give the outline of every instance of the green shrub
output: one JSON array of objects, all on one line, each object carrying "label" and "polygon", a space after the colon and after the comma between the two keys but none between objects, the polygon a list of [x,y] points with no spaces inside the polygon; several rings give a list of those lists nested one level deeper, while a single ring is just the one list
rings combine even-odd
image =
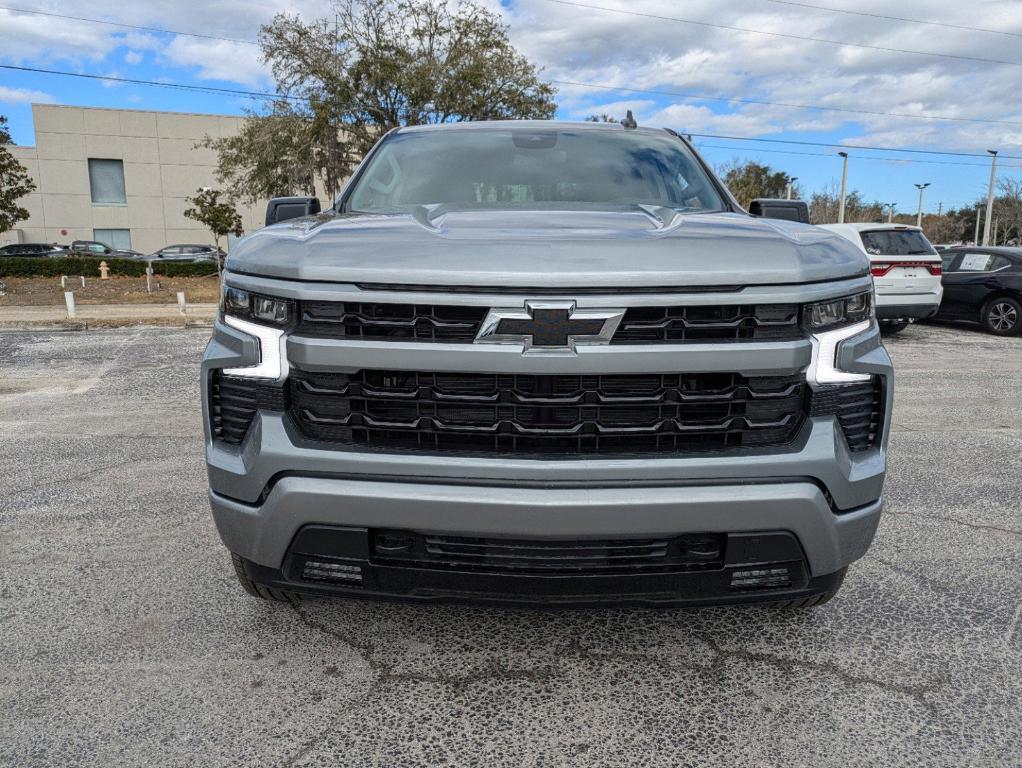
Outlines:
[{"label": "green shrub", "polygon": [[[33,257],[0,257],[0,277],[58,277],[62,275],[96,277],[100,275],[99,266],[102,261],[106,261],[111,276],[144,277],[147,264],[145,260],[138,260],[90,257],[45,258]],[[154,265],[154,272],[165,277],[206,276],[216,273],[216,266],[211,262],[170,262],[161,264],[157,261]]]}]

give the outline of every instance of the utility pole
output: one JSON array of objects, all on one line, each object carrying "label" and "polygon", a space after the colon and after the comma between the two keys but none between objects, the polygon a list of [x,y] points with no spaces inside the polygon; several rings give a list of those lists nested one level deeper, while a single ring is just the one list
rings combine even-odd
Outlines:
[{"label": "utility pole", "polygon": [[942,217],[942,202],[938,202],[938,217]]},{"label": "utility pole", "polygon": [[797,181],[798,177],[789,177],[788,179],[786,197],[787,201],[792,199],[793,185],[795,181]]},{"label": "utility pole", "polygon": [[992,213],[994,199],[996,176],[996,164],[997,150],[987,150],[992,157],[992,161],[985,220],[984,224],[983,245],[986,246],[990,244],[991,233]]},{"label": "utility pole", "polygon": [[919,202],[917,216],[917,227],[921,227],[922,223],[923,203],[924,189],[930,185],[928,181],[927,183],[919,184],[918,183],[914,185],[919,191]]},{"label": "utility pole", "polygon": [[848,162],[848,152],[841,151],[837,154],[843,158],[843,166],[841,184],[838,217],[838,223],[844,223],[845,217],[846,189]]}]

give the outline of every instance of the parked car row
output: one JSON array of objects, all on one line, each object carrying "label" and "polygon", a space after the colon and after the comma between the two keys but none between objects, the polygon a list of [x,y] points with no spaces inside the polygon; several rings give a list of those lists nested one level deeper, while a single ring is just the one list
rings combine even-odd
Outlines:
[{"label": "parked car row", "polygon": [[[992,333],[1004,336],[1022,334],[1022,248],[931,244],[920,227],[893,223],[843,223],[818,225],[849,241],[869,258],[874,283],[876,316],[887,334],[897,333],[913,322],[930,318],[977,323]],[[758,199],[750,203],[749,210],[753,215],[809,223],[809,207],[805,201]]]},{"label": "parked car row", "polygon": [[59,258],[69,256],[100,256],[151,261],[197,262],[222,260],[226,255],[223,250],[211,245],[187,244],[178,244],[167,246],[149,255],[129,249],[115,249],[101,242],[95,241],[75,240],[68,246],[51,243],[17,243],[0,247],[0,256],[37,257]]},{"label": "parked car row", "polygon": [[949,246],[937,251],[918,227],[896,224],[857,223],[820,225],[849,240],[866,253],[870,260],[876,294],[876,313],[888,333],[897,333],[911,322],[928,318],[979,323],[992,333],[1000,335],[1014,335],[1022,332],[1022,248],[962,246]]}]

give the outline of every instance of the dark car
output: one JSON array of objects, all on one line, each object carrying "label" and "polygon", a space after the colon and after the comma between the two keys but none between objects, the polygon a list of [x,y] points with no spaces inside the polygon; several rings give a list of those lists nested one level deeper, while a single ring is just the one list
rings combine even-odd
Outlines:
[{"label": "dark car", "polygon": [[953,247],[941,252],[943,267],[943,298],[936,319],[974,322],[979,323],[992,333],[1004,336],[1016,335],[1022,332],[1022,248],[990,247]]},{"label": "dark car", "polygon": [[168,246],[147,256],[139,257],[149,261],[182,261],[187,262],[208,261],[215,262],[218,258],[223,259],[225,254],[222,250],[210,245],[182,244]]},{"label": "dark car", "polygon": [[16,243],[0,247],[0,256],[5,257],[57,257],[67,255],[67,248],[55,244],[43,243]]},{"label": "dark car", "polygon": [[129,249],[115,249],[104,243],[97,241],[76,240],[71,243],[70,250],[70,254],[74,256],[107,256],[113,258],[133,258],[133,254],[138,253]]}]

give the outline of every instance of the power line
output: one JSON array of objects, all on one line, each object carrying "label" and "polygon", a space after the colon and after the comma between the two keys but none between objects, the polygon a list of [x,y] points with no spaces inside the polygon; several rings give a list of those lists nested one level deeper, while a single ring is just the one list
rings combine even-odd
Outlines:
[{"label": "power line", "polygon": [[878,51],[889,52],[1002,65],[1022,66],[1022,62],[960,55],[913,50],[849,42],[787,33],[768,31],[702,21],[613,8],[568,0],[545,0],[563,5],[654,19],[662,21],[668,21],[732,31],[841,46],[846,46]]},{"label": "power line", "polygon": [[[876,157],[864,155],[857,155],[853,158],[857,161],[863,160],[890,163],[906,163],[932,165],[948,165],[989,168],[989,163],[972,163],[951,161],[924,160],[909,158],[898,158]],[[726,149],[747,152],[780,154],[804,156],[834,158],[834,153],[803,152],[791,150],[784,150],[761,148],[755,148],[714,144],[700,143],[697,148]],[[1001,164],[999,168],[1022,168],[1022,165],[1007,165]]]},{"label": "power line", "polygon": [[[711,134],[695,133],[680,129],[681,134],[694,137],[729,140],[824,147],[834,149],[857,149],[873,151],[892,152],[968,157],[979,157],[989,159],[989,155],[985,153],[942,150],[929,150],[902,148],[881,147],[853,144],[841,144],[789,139],[777,139]],[[1022,155],[1018,156],[998,154],[998,158],[1017,159],[1022,160]]]},{"label": "power line", "polygon": [[271,99],[283,99],[295,101],[310,101],[309,97],[225,88],[210,86],[204,86],[169,83],[142,79],[124,78],[115,76],[90,74],[4,64],[0,64],[0,69],[4,69],[41,74],[53,75],[130,84],[153,86],[190,91],[198,91],[219,94],[240,96],[248,98]]},{"label": "power line", "polygon": [[[721,102],[726,103],[730,102],[778,107],[790,109],[816,110],[830,112],[910,119],[1016,126],[1022,126],[1022,121],[958,117],[954,116],[892,112],[808,104],[780,102],[766,100],[658,90],[640,89],[564,80],[551,80],[555,84],[625,92],[667,96],[692,100]],[[187,32],[153,27],[140,26],[91,18],[9,7],[0,5],[0,10],[4,10],[107,25],[136,30],[255,45],[259,45],[258,41]]]},{"label": "power line", "polygon": [[860,11],[822,6],[790,0],[764,0],[767,2],[815,10],[887,20],[927,25],[960,30],[987,33],[1015,37],[1022,37],[1022,34],[1013,32],[941,22]]},{"label": "power line", "polygon": [[708,101],[732,102],[748,104],[776,106],[784,108],[829,111],[833,112],[943,121],[1000,124],[1016,126],[1022,125],[1021,121],[1010,121],[957,117],[942,115],[929,115],[876,111],[806,104],[789,103],[745,98],[706,95],[658,90],[642,89],[564,80],[550,80],[555,84],[633,93],[647,94]]},{"label": "power line", "polygon": [[[207,86],[189,85],[103,75],[81,73],[5,64],[0,64],[0,69],[139,85],[143,85],[183,90],[271,100],[282,99],[301,102],[311,101],[310,97],[294,95]],[[982,153],[941,150],[930,150],[874,146],[853,144],[839,144],[789,139],[776,139],[715,134],[693,133],[686,131],[680,132],[690,136],[723,140],[822,147],[826,148],[857,149],[880,152],[912,153],[913,154],[987,158],[988,154]],[[1022,156],[999,154],[998,158],[1022,160]],[[372,105],[350,103],[346,105],[372,109]]]},{"label": "power line", "polygon": [[135,25],[99,19],[62,14],[51,12],[4,6],[0,6],[0,10],[4,10],[17,13],[28,14],[99,24],[154,33],[180,35],[214,40],[218,40],[251,45],[259,45],[258,41],[198,33],[184,32],[153,27]]}]

